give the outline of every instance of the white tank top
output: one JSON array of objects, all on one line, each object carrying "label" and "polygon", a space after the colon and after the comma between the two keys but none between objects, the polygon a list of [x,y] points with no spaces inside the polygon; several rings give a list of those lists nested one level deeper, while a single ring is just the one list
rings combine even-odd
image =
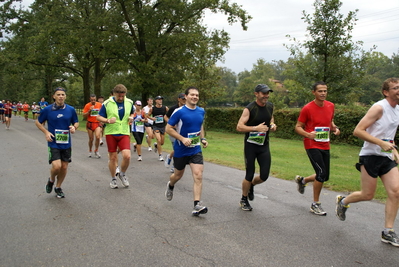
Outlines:
[{"label": "white tank top", "polygon": [[[383,112],[382,117],[373,124],[368,128],[366,130],[369,134],[377,138],[387,141],[393,142],[399,123],[399,106],[392,107],[386,99],[384,99],[377,102],[372,106],[379,105],[383,108]],[[365,141],[359,155],[362,156],[372,155],[383,156],[388,157],[393,160],[392,152],[384,152],[381,147],[375,144]]]}]

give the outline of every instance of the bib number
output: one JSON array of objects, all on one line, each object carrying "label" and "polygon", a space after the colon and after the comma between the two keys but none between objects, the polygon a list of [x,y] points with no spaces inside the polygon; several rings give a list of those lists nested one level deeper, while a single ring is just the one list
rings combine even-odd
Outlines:
[{"label": "bib number", "polygon": [[314,140],[318,142],[329,142],[330,140],[330,127],[315,127],[315,129],[316,135]]},{"label": "bib number", "polygon": [[191,139],[191,145],[188,147],[192,147],[199,146],[200,144],[200,132],[195,132],[197,133],[188,133],[188,138]]},{"label": "bib number", "polygon": [[154,118],[156,118],[155,123],[158,124],[163,123],[164,122],[164,118],[163,115],[158,115]]},{"label": "bib number", "polygon": [[98,116],[99,113],[99,109],[92,109],[90,113],[90,116],[94,117]]},{"label": "bib number", "polygon": [[266,138],[266,132],[250,132],[248,137],[247,142],[250,143],[258,145],[263,145]]},{"label": "bib number", "polygon": [[69,142],[69,130],[62,130],[56,129],[55,132],[55,140],[57,144],[68,144]]}]

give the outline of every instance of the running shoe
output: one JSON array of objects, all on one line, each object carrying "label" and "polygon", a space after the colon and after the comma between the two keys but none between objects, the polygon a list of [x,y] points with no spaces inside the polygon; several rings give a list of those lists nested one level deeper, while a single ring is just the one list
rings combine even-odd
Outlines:
[{"label": "running shoe", "polygon": [[251,184],[248,194],[248,200],[253,201],[254,199],[254,186],[251,182]]},{"label": "running shoe", "polygon": [[65,196],[61,188],[54,188],[54,192],[56,193],[56,197],[59,198],[65,198]]},{"label": "running shoe", "polygon": [[157,143],[154,143],[154,151],[156,154],[158,150],[157,147]]},{"label": "running shoe", "polygon": [[165,158],[164,164],[166,168],[169,168],[171,163],[171,161],[170,154],[167,154]]},{"label": "running shoe", "polygon": [[303,181],[304,177],[297,175],[296,174],[295,180],[297,184],[297,189],[300,194],[304,194],[305,189],[306,185],[307,184],[303,184]]},{"label": "running shoe", "polygon": [[168,201],[171,201],[173,198],[173,191],[174,190],[170,189],[169,184],[170,186],[170,182],[167,183],[167,188],[165,192],[165,196]]},{"label": "running shoe", "polygon": [[97,159],[101,158],[101,156],[98,151],[95,151],[94,154]]},{"label": "running shoe", "polygon": [[159,155],[159,161],[164,161],[164,159],[162,155]]},{"label": "running shoe", "polygon": [[51,193],[52,191],[52,187],[53,189],[54,182],[51,182],[49,177],[48,182],[46,185],[46,191],[47,193]]},{"label": "running shoe", "polygon": [[342,201],[345,197],[340,195],[337,195],[336,198],[336,207],[335,209],[336,215],[341,221],[345,221],[346,217],[345,213],[346,213],[347,208],[349,208],[349,205],[344,205],[343,206]]},{"label": "running shoe", "polygon": [[397,247],[399,246],[399,239],[395,232],[392,230],[391,230],[387,233],[389,234],[385,234],[383,230],[382,232],[381,239],[382,242],[390,244]]},{"label": "running shoe", "polygon": [[208,212],[208,208],[206,206],[202,206],[201,202],[200,204],[199,202],[194,208],[192,212],[192,215],[197,216],[199,216],[201,214],[206,214]]},{"label": "running shoe", "polygon": [[316,202],[318,203],[312,203],[311,208],[310,206],[310,211],[315,214],[318,215],[322,216],[326,216],[327,214],[323,209],[320,202]]},{"label": "running shoe", "polygon": [[148,146],[148,151],[152,151],[151,145],[149,148]]},{"label": "running shoe", "polygon": [[129,183],[126,176],[124,174],[123,176],[119,175],[119,177],[124,187],[129,187]]},{"label": "running shoe", "polygon": [[135,153],[137,151],[137,147],[136,144],[133,144],[134,150]]},{"label": "running shoe", "polygon": [[173,166],[170,170],[171,173],[174,173],[174,168]]},{"label": "running shoe", "polygon": [[91,158],[92,156],[92,152],[89,152],[88,157]]},{"label": "running shoe", "polygon": [[142,156],[139,156],[137,160],[140,161],[142,161]]},{"label": "running shoe", "polygon": [[100,143],[99,143],[101,147],[103,145],[103,141],[104,140],[100,139]]},{"label": "running shoe", "polygon": [[251,205],[249,204],[248,200],[245,200],[241,199],[240,202],[241,209],[245,211],[251,211],[252,209]]},{"label": "running shoe", "polygon": [[112,179],[110,183],[110,187],[113,189],[114,189],[118,188],[117,181],[116,179]]}]

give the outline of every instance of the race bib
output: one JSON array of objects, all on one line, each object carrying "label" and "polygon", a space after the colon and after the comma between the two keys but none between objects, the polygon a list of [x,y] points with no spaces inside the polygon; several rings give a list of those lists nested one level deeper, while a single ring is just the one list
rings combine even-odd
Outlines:
[{"label": "race bib", "polygon": [[248,143],[252,143],[258,145],[263,145],[266,137],[266,132],[250,132],[247,141]]},{"label": "race bib", "polygon": [[314,140],[318,142],[329,142],[330,140],[330,127],[315,127],[316,136],[315,136]]},{"label": "race bib", "polygon": [[98,116],[99,113],[99,109],[92,109],[90,113],[90,116],[94,117]]},{"label": "race bib", "polygon": [[155,123],[158,124],[163,123],[164,122],[164,118],[163,115],[158,115],[154,118],[156,118]]},{"label": "race bib", "polygon": [[188,133],[188,138],[191,139],[191,145],[188,147],[192,147],[199,146],[200,144],[200,132],[195,132],[197,133]]},{"label": "race bib", "polygon": [[55,132],[55,140],[57,144],[68,144],[69,142],[69,130],[62,130],[56,129]]},{"label": "race bib", "polygon": [[[393,143],[394,141],[388,138],[384,138],[381,140],[388,142]],[[386,153],[392,153],[392,151],[386,151],[382,149],[381,148],[381,152]]]}]

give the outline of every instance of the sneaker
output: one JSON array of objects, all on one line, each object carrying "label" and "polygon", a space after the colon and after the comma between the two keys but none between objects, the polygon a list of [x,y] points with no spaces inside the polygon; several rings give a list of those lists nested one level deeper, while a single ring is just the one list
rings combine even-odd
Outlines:
[{"label": "sneaker", "polygon": [[92,156],[92,152],[89,152],[88,157],[91,158]]},{"label": "sneaker", "polygon": [[241,209],[245,211],[251,211],[252,209],[251,205],[249,204],[248,200],[245,200],[241,199],[240,202]]},{"label": "sneaker", "polygon": [[94,155],[97,159],[101,158],[101,156],[97,150],[96,152],[95,150]]},{"label": "sneaker", "polygon": [[300,194],[304,194],[305,189],[306,185],[307,184],[303,184],[303,181],[304,177],[297,175],[296,174],[295,180],[297,184],[297,189]]},{"label": "sneaker", "polygon": [[162,155],[159,155],[159,161],[164,161],[164,159]]},{"label": "sneaker", "polygon": [[133,146],[134,148],[134,152],[138,151],[137,150],[137,147],[135,143]]},{"label": "sneaker", "polygon": [[53,189],[54,182],[51,182],[49,177],[48,182],[46,185],[46,191],[47,193],[51,193],[52,191],[52,187]]},{"label": "sneaker", "polygon": [[99,145],[102,146],[103,144],[103,140],[101,138],[100,141]]},{"label": "sneaker", "polygon": [[200,204],[199,202],[194,208],[192,212],[192,215],[197,216],[199,216],[201,214],[206,214],[208,212],[208,208],[206,206],[202,206],[201,202]]},{"label": "sneaker", "polygon": [[252,183],[248,192],[248,200],[253,201],[254,199],[254,186]]},{"label": "sneaker", "polygon": [[152,148],[150,147],[148,147],[148,151],[152,151]]},{"label": "sneaker", "polygon": [[171,161],[170,154],[167,154],[165,158],[164,164],[166,168],[170,167]]},{"label": "sneaker", "polygon": [[126,176],[124,174],[123,176],[119,175],[119,177],[124,187],[129,187],[129,183]]},{"label": "sneaker", "polygon": [[115,177],[119,176],[120,172],[119,166],[116,167]]},{"label": "sneaker", "polygon": [[113,189],[114,189],[118,188],[117,181],[116,179],[112,179],[110,183],[110,187]]},{"label": "sneaker", "polygon": [[383,230],[382,232],[381,239],[382,242],[390,244],[397,247],[399,246],[399,239],[395,232],[392,230],[390,230],[388,234],[385,234]]},{"label": "sneaker", "polygon": [[349,209],[349,205],[344,205],[343,206],[342,201],[345,197],[340,195],[337,195],[336,198],[336,207],[335,209],[336,215],[341,221],[345,221],[346,217],[345,213],[347,209],[348,207]]},{"label": "sneaker", "polygon": [[320,202],[316,202],[318,203],[312,203],[311,208],[310,206],[310,211],[315,214],[318,215],[322,216],[326,216],[327,214],[323,209]]},{"label": "sneaker", "polygon": [[157,143],[154,143],[154,151],[156,154],[158,150],[157,147]]},{"label": "sneaker", "polygon": [[171,201],[173,198],[173,190],[171,190],[169,186],[170,182],[167,183],[167,188],[165,192],[165,196],[168,201]]},{"label": "sneaker", "polygon": [[174,168],[173,166],[170,170],[171,173],[174,173]]},{"label": "sneaker", "polygon": [[142,156],[139,156],[137,160],[140,161],[142,161]]},{"label": "sneaker", "polygon": [[54,192],[56,193],[56,197],[59,198],[65,198],[65,196],[61,188],[54,188]]}]

